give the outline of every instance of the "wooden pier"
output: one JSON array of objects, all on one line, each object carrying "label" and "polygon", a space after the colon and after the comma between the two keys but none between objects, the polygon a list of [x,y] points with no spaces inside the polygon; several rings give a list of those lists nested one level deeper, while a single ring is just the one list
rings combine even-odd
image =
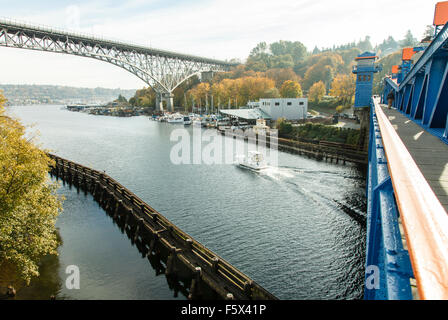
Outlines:
[{"label": "wooden pier", "polygon": [[[54,155],[48,155],[54,160],[54,164],[50,169],[51,175],[92,194],[94,198],[101,206],[128,235],[138,248],[141,253],[149,259],[151,264],[159,264],[156,268],[164,271],[169,281],[177,280],[184,282],[184,294],[190,299],[262,300],[273,300],[277,298],[219,256],[202,245],[177,227],[162,215],[130,191],[109,176],[104,173],[81,165]],[[159,266],[161,260],[165,266]]]}]

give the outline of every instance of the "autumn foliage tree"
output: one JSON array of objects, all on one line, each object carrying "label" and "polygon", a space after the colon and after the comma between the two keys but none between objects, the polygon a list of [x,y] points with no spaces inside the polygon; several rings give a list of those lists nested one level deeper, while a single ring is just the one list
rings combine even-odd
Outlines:
[{"label": "autumn foliage tree", "polygon": [[308,94],[310,101],[311,101],[315,103],[319,103],[326,92],[325,84],[321,81],[314,83],[311,87],[309,91],[309,96]]},{"label": "autumn foliage tree", "polygon": [[287,80],[289,81],[285,81],[280,89],[280,93],[283,98],[295,98],[302,97],[302,90],[300,85],[297,81]]},{"label": "autumn foliage tree", "polygon": [[4,99],[0,94],[0,247],[0,276],[4,276],[4,272],[9,271],[10,282],[22,280],[30,281],[31,277],[39,275],[38,263],[43,256],[49,254],[57,254],[58,241],[55,226],[56,219],[61,209],[61,198],[57,196],[56,191],[58,184],[49,182],[48,169],[52,161],[30,138],[25,136],[25,127],[18,121],[7,116],[3,107]]},{"label": "autumn foliage tree", "polygon": [[233,79],[223,79],[222,81],[215,83],[211,86],[207,83],[202,83],[191,89],[187,94],[192,97],[197,101],[204,101],[206,96],[210,100],[213,94],[214,104],[217,105],[226,105],[230,102],[231,106],[244,106],[250,101],[257,100],[264,97],[264,94],[270,90],[275,88],[275,82],[271,79],[263,77],[249,77]]},{"label": "autumn foliage tree", "polygon": [[330,93],[331,95],[335,97],[345,106],[350,106],[352,102],[355,91],[355,75],[338,74],[334,79],[332,83],[332,87]]},{"label": "autumn foliage tree", "polygon": [[279,68],[275,69],[270,69],[266,71],[266,77],[271,79],[275,81],[276,88],[280,88],[285,81],[290,80],[294,81],[299,82],[300,78],[293,70],[292,68]]}]

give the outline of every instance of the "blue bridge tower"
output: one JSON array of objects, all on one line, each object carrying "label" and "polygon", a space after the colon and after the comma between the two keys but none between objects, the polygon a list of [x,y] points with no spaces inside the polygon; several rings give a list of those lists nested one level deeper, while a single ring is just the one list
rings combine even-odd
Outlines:
[{"label": "blue bridge tower", "polygon": [[381,70],[381,66],[375,64],[375,60],[378,58],[375,53],[369,52],[364,52],[355,59],[357,63],[354,67],[352,72],[357,75],[356,84],[355,102],[354,105],[355,108],[369,107],[371,103],[373,82],[373,74]]}]

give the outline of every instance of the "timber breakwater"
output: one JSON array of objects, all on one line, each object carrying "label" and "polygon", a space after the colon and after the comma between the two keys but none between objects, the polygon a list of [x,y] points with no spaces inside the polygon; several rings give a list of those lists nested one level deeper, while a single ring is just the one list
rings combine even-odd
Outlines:
[{"label": "timber breakwater", "polygon": [[81,165],[54,155],[48,155],[54,160],[54,164],[50,169],[51,175],[91,194],[100,205],[126,233],[142,254],[151,261],[157,260],[164,263],[162,270],[169,279],[175,279],[183,283],[185,290],[184,294],[190,299],[269,300],[273,300],[277,298],[267,291],[243,273],[213,252],[202,245],[177,227],[162,215],[134,194],[105,173]]}]

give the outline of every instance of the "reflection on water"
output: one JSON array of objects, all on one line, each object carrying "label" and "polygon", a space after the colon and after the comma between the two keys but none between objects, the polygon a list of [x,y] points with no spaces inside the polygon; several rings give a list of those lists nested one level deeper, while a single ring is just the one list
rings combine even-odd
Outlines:
[{"label": "reflection on water", "polygon": [[59,276],[58,270],[60,269],[60,264],[58,256],[54,255],[48,255],[42,259],[39,268],[40,276],[32,279],[30,286],[25,286],[21,288],[17,291],[17,295],[14,299],[21,300],[50,299],[52,296],[54,297],[58,296],[59,299],[64,299],[64,295],[58,295],[62,287],[61,279]]},{"label": "reflection on water", "polygon": [[[257,174],[231,165],[175,165],[170,162],[170,150],[175,143],[170,141],[170,134],[176,125],[151,121],[147,117],[121,118],[94,116],[66,111],[57,106],[27,106],[10,109],[26,123],[35,123],[41,134],[42,144],[60,156],[106,172],[168,218],[186,232],[234,265],[280,299],[349,299],[362,297],[365,248],[365,175],[355,167],[336,165],[279,152],[279,166]],[[163,266],[142,256],[132,243],[93,200],[91,196],[63,186],[60,192],[65,194],[64,212],[57,222],[64,243],[60,250],[58,273],[62,285],[57,292],[58,297],[77,299],[160,299],[185,298],[182,287],[172,290],[162,271]],[[65,286],[65,267],[72,264],[79,266],[81,274],[81,290],[67,290]]]}]

